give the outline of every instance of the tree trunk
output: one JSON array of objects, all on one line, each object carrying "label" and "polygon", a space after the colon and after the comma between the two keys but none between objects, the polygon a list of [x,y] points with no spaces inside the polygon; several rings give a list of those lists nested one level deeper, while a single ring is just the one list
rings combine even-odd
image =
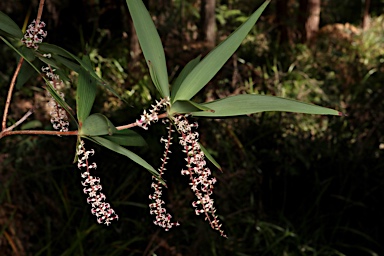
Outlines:
[{"label": "tree trunk", "polygon": [[370,21],[369,9],[370,7],[370,0],[365,0],[365,4],[364,8],[362,24],[362,29],[365,30],[369,27]]},{"label": "tree trunk", "polygon": [[201,16],[201,27],[200,36],[203,41],[204,41],[209,48],[213,48],[215,46],[216,40],[216,29],[215,12],[216,0],[202,0],[201,3],[201,8],[200,12]]},{"label": "tree trunk", "polygon": [[279,33],[278,43],[281,44],[291,44],[292,42],[291,38],[290,37],[289,28],[287,23],[288,17],[288,0],[277,0],[276,5],[276,23]]},{"label": "tree trunk", "polygon": [[301,36],[301,43],[313,43],[315,39],[314,37],[319,29],[320,18],[321,6],[321,0],[299,0],[299,10],[298,19],[299,29]]},{"label": "tree trunk", "polygon": [[319,29],[320,18],[321,6],[321,0],[308,0],[307,10],[308,16],[307,14],[307,19],[305,24],[306,38],[306,42],[313,42],[314,37],[317,32]]}]

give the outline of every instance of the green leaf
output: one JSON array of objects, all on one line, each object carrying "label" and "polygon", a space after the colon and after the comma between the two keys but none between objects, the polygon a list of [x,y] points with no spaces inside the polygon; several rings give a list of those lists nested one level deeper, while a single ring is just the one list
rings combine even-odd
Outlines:
[{"label": "green leaf", "polygon": [[208,151],[206,148],[201,145],[201,143],[199,143],[200,147],[204,154],[210,162],[216,166],[221,172],[222,170],[222,168],[221,167],[213,157]]},{"label": "green leaf", "polygon": [[[48,53],[52,54],[52,58],[56,59],[64,65],[71,69],[72,69],[77,72],[79,72],[79,68],[77,64],[70,60],[74,60],[86,71],[88,71],[91,76],[100,84],[105,87],[117,97],[121,100],[125,101],[114,89],[103,81],[96,73],[93,69],[92,66],[85,62],[81,60],[77,57],[64,49],[58,46],[50,44],[44,43],[43,43],[39,45],[39,47],[38,52]],[[63,57],[65,58],[60,58]]]},{"label": "green leaf", "polygon": [[[76,97],[77,107],[77,116],[80,126],[89,115],[95,100],[97,87],[97,81],[85,70],[81,69],[79,72],[78,82],[77,89]],[[87,56],[83,56],[83,61],[90,62],[89,58]]]},{"label": "green leaf", "polygon": [[166,97],[170,95],[169,92],[169,88],[167,68],[165,58],[163,47],[161,41],[151,17],[142,1],[140,0],[127,0],[127,5],[133,21],[134,25],[139,41],[141,47],[148,66],[150,70],[150,74],[153,82],[162,97]]},{"label": "green leaf", "polygon": [[171,99],[173,99],[175,94],[177,94],[177,92],[179,89],[181,84],[189,73],[193,70],[200,61],[201,57],[201,55],[200,54],[197,58],[193,59],[187,63],[187,64],[182,70],[179,75],[176,79],[172,86],[171,91]]},{"label": "green leaf", "polygon": [[201,104],[196,103],[192,101],[176,101],[175,103],[171,105],[171,107],[169,111],[169,115],[178,114],[182,114],[200,111],[214,111],[209,108]]},{"label": "green leaf", "polygon": [[108,135],[112,135],[117,130],[110,120],[105,116],[101,114],[97,113],[91,115],[87,117],[83,123],[82,127],[80,127],[79,134],[81,136],[91,136]]},{"label": "green leaf", "polygon": [[21,40],[23,36],[23,34],[20,28],[19,27],[9,16],[4,13],[0,11],[0,30],[1,30],[7,34],[11,35],[13,37]]},{"label": "green leaf", "polygon": [[236,50],[257,21],[261,14],[268,5],[269,1],[267,1],[250,16],[247,21],[238,28],[224,41],[209,53],[187,76],[183,81],[179,89],[172,100],[172,102],[179,100],[189,100],[201,90],[217,73]]},{"label": "green leaf", "polygon": [[23,65],[22,65],[16,81],[16,88],[19,89],[31,78],[34,73],[35,75],[35,71],[33,67],[27,63],[23,63]]},{"label": "green leaf", "polygon": [[[91,74],[91,73],[95,71],[91,70],[93,71],[89,71],[88,69],[82,69],[82,67],[74,62],[64,57],[62,57],[57,55],[52,57],[52,59],[56,61],[56,63],[60,63],[65,66],[71,70],[72,70],[78,73],[82,70],[83,70]],[[95,73],[93,76],[94,79],[100,80],[100,78],[96,77]]]},{"label": "green leaf", "polygon": [[133,161],[140,165],[146,169],[154,176],[163,182],[164,182],[160,177],[158,172],[149,164],[143,159],[142,158],[131,151],[107,139],[100,137],[95,136],[97,137],[84,137],[86,138],[97,143],[98,144],[127,157]]},{"label": "green leaf", "polygon": [[125,130],[120,130],[114,131],[112,135],[106,135],[102,136],[102,137],[122,146],[146,146],[147,144],[145,140],[138,134],[131,130],[127,129]]},{"label": "green leaf", "polygon": [[342,115],[341,112],[331,109],[289,99],[272,96],[249,94],[244,94],[242,95],[237,95],[202,104],[203,105],[215,111],[216,112],[193,112],[193,116],[210,117],[221,117],[245,115],[255,113],[267,111],[273,111],[292,112],[312,114],[333,115]]},{"label": "green leaf", "polygon": [[41,127],[43,126],[41,122],[38,120],[34,120],[30,121],[22,125],[20,129],[23,130],[27,130]]},{"label": "green leaf", "polygon": [[[44,76],[42,76],[47,85],[46,89],[60,106],[63,107],[70,116],[72,120],[76,121],[76,120],[73,115],[73,111],[71,107],[61,98],[53,87],[48,79]],[[9,42],[3,37],[1,35],[0,38],[2,40],[19,55],[19,56],[24,58],[24,62],[25,60],[37,73],[41,75],[41,73],[39,69],[30,61],[29,61],[27,56],[22,53],[17,49]]]},{"label": "green leaf", "polygon": [[133,131],[128,129],[124,130],[118,130],[107,117],[99,113],[97,113],[89,116],[84,122],[82,126],[79,131],[79,136],[103,136],[101,137],[117,144],[124,146],[143,146],[147,145],[144,139],[137,133]]}]

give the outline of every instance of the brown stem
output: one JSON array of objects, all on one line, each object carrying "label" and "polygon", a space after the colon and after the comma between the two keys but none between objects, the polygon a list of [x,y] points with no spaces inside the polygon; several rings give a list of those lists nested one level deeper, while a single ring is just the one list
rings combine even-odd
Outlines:
[{"label": "brown stem", "polygon": [[68,136],[76,136],[78,135],[78,131],[69,131],[65,132],[55,131],[35,130],[25,130],[21,131],[4,131],[0,133],[0,138],[11,135],[49,135]]},{"label": "brown stem", "polygon": [[30,109],[25,115],[14,124],[11,126],[5,129],[4,131],[11,131],[16,127],[26,120],[33,112],[33,109]]},{"label": "brown stem", "polygon": [[35,25],[38,26],[40,22],[43,10],[45,0],[40,0],[38,12]]},{"label": "brown stem", "polygon": [[[116,127],[118,131],[119,130],[122,130],[131,128],[137,126],[137,125],[136,121],[135,123],[127,124],[129,125],[120,126]],[[164,114],[158,115],[159,120],[160,119],[167,117],[169,115],[166,113],[162,113]]]},{"label": "brown stem", "polygon": [[24,59],[21,57],[18,64],[12,79],[11,82],[7,97],[7,98],[4,111],[2,123],[2,130],[3,132],[6,128],[6,121],[10,104],[14,87],[17,77],[19,73]]}]

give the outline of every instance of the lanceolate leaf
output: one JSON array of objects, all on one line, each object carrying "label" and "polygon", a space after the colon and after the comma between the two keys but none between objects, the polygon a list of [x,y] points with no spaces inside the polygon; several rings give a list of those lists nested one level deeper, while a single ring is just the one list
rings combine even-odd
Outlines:
[{"label": "lanceolate leaf", "polygon": [[292,112],[312,114],[333,115],[342,115],[341,112],[331,109],[314,105],[301,102],[294,100],[271,96],[248,94],[238,95],[202,104],[203,105],[215,111],[213,112],[204,111],[191,113],[195,116],[208,117],[223,117],[244,115],[267,111],[275,111]]},{"label": "lanceolate leaf", "polygon": [[17,78],[16,84],[16,88],[19,89],[30,79],[33,74],[35,74],[35,70],[27,63],[23,63],[23,64],[20,70],[19,74]]},{"label": "lanceolate leaf", "polygon": [[23,34],[21,30],[15,22],[8,16],[4,13],[0,11],[0,30],[11,36],[15,38],[21,39],[23,36]]},{"label": "lanceolate leaf", "polygon": [[114,131],[112,135],[106,135],[102,136],[102,137],[122,146],[146,146],[147,144],[145,140],[138,134],[130,129],[125,129],[127,130],[120,130]]},{"label": "lanceolate leaf", "polygon": [[174,95],[176,95],[178,90],[179,90],[181,84],[189,73],[193,70],[200,61],[201,57],[200,54],[198,57],[194,59],[187,63],[187,64],[182,70],[179,75],[176,79],[171,88],[171,101],[174,97]]},{"label": "lanceolate leaf", "polygon": [[128,9],[131,15],[138,38],[145,58],[150,70],[151,70],[150,74],[153,82],[163,98],[169,96],[169,89],[168,76],[164,52],[163,47],[161,41],[151,17],[142,1],[143,0],[127,0]]},{"label": "lanceolate leaf", "polygon": [[[96,95],[97,85],[97,81],[89,73],[89,72],[81,69],[79,72],[78,82],[77,89],[76,97],[77,107],[77,116],[80,126],[84,121],[89,115],[91,111]],[[85,55],[82,61],[86,61],[87,57]],[[88,60],[89,62],[89,57]]]},{"label": "lanceolate leaf", "polygon": [[100,137],[95,136],[97,137],[86,137],[86,138],[91,140],[102,146],[103,146],[109,149],[125,156],[143,167],[149,171],[152,175],[156,177],[160,180],[163,181],[160,177],[158,172],[149,164],[143,159],[139,156],[131,151],[107,139]]},{"label": "lanceolate leaf", "polygon": [[240,45],[243,40],[252,28],[270,1],[266,1],[262,6],[249,17],[249,19],[233,32],[230,36],[207,55],[186,77],[181,84],[179,89],[172,100],[172,102],[179,100],[189,100],[203,88],[214,76],[222,67]]},{"label": "lanceolate leaf", "polygon": [[201,145],[201,143],[199,143],[200,147],[204,154],[210,162],[216,166],[221,172],[222,170],[222,168],[221,167],[213,157],[208,151],[206,148]]},{"label": "lanceolate leaf", "polygon": [[177,101],[173,104],[172,104],[171,108],[169,111],[169,113],[170,115],[175,114],[182,114],[200,111],[214,111],[209,108],[208,107],[201,104],[196,103],[192,101]]}]

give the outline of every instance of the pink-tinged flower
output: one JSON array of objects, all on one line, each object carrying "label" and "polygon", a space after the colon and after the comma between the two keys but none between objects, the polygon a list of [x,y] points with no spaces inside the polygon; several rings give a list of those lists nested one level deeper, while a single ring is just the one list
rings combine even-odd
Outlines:
[{"label": "pink-tinged flower", "polygon": [[136,120],[136,122],[137,126],[141,127],[146,130],[148,129],[148,127],[150,124],[158,121],[158,112],[166,107],[170,105],[170,101],[169,97],[166,97],[166,98],[159,100],[161,101],[156,101],[156,105],[151,105],[152,109],[149,110],[149,114],[145,109],[142,114],[140,120]]},{"label": "pink-tinged flower", "polygon": [[200,147],[198,140],[199,136],[198,132],[192,130],[198,127],[197,123],[190,124],[185,115],[179,115],[174,118],[174,123],[178,131],[181,135],[178,142],[184,147],[184,151],[187,156],[185,159],[187,163],[187,170],[182,170],[180,174],[189,176],[191,182],[189,183],[193,192],[198,199],[191,204],[195,208],[195,214],[197,215],[204,214],[209,222],[212,228],[220,232],[221,236],[226,237],[223,230],[221,228],[214,204],[214,200],[210,196],[212,195],[216,179],[211,176],[211,172],[209,168],[205,167],[206,163],[204,154]]},{"label": "pink-tinged flower", "polygon": [[[63,132],[68,131],[69,124],[68,119],[67,113],[66,112],[56,101],[48,91],[48,95],[49,101],[47,105],[48,105],[49,111],[51,118],[51,120],[50,120],[52,124],[54,129]],[[64,83],[63,82],[59,77],[58,75],[54,74],[55,69],[53,69],[49,66],[47,67],[42,67],[42,70],[46,75],[50,81],[49,81],[52,86],[58,93],[60,97],[64,100],[64,93],[58,91],[64,87]]]},{"label": "pink-tinged flower", "polygon": [[42,29],[47,25],[43,22],[39,22],[37,25],[35,20],[33,20],[31,24],[28,27],[25,33],[23,39],[22,37],[21,42],[29,48],[34,48],[36,51],[38,48],[38,44],[42,43],[43,39],[47,36],[47,32]]},{"label": "pink-tinged flower", "polygon": [[[150,215],[156,215],[154,222],[154,224],[164,228],[166,232],[167,231],[174,226],[178,226],[181,225],[177,222],[171,222],[172,217],[166,210],[163,206],[166,203],[161,199],[162,193],[162,183],[154,176],[152,177],[153,181],[151,186],[154,190],[154,193],[148,197],[153,201],[149,204],[150,210]],[[167,165],[168,155],[171,151],[169,149],[171,142],[172,136],[171,138],[172,130],[170,125],[166,128],[169,130],[168,135],[168,139],[163,138],[162,137],[160,141],[165,144],[165,149],[164,154],[162,160],[162,165],[159,169],[160,178],[164,175],[165,167],[166,163]]]},{"label": "pink-tinged flower", "polygon": [[105,224],[108,226],[114,219],[118,220],[118,216],[115,212],[110,206],[110,204],[105,202],[106,198],[104,194],[100,192],[102,190],[102,186],[100,184],[100,177],[95,177],[90,175],[90,169],[96,169],[97,167],[96,163],[88,163],[89,156],[91,156],[95,153],[93,149],[87,151],[84,146],[84,142],[85,141],[81,140],[77,150],[78,160],[78,167],[80,170],[84,168],[85,170],[81,175],[85,180],[81,183],[85,187],[82,191],[86,194],[88,194],[87,203],[91,205],[92,209],[91,210],[92,214],[96,215],[98,224]]}]

